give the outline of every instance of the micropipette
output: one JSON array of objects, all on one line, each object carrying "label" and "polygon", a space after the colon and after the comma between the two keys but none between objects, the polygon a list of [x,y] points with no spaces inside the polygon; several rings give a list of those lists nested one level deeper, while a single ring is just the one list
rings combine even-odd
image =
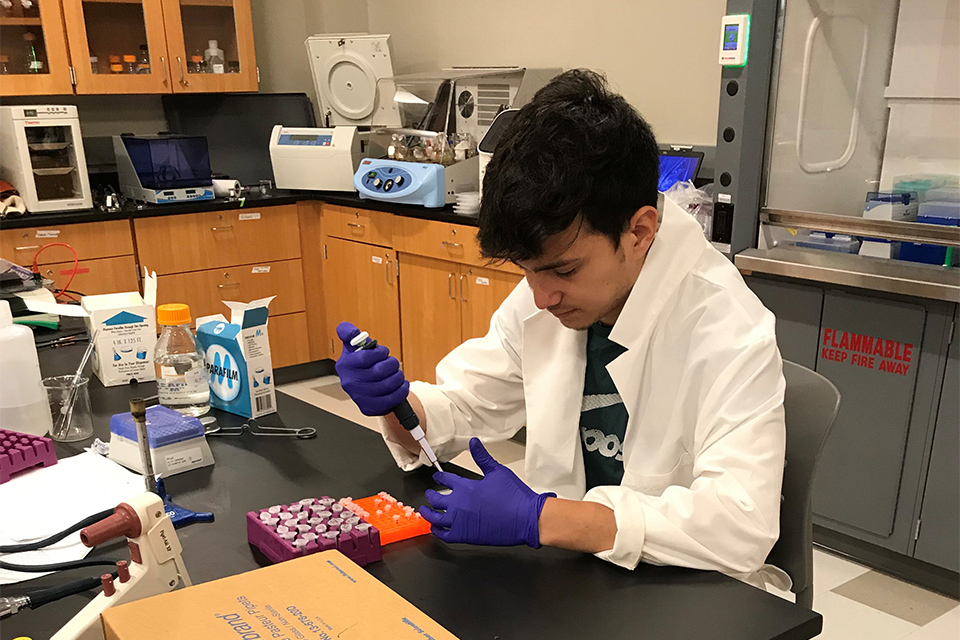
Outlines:
[{"label": "micropipette", "polygon": [[[434,467],[439,471],[443,471],[434,452],[428,443],[420,424],[419,418],[407,399],[405,398],[395,407],[391,411],[400,423],[415,439]],[[350,341],[350,345],[358,350],[367,350],[375,348],[378,344],[367,332],[363,331]]]}]

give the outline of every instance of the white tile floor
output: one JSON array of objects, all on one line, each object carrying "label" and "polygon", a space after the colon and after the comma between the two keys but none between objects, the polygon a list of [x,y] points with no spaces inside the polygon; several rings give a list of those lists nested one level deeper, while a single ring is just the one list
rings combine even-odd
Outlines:
[{"label": "white tile floor", "polygon": [[[890,613],[864,604],[833,591],[847,584],[872,570],[820,549],[814,549],[814,608],[824,616],[824,630],[817,640],[960,640],[960,602],[945,600],[942,596],[889,579],[887,583],[899,589],[909,590],[911,598],[942,614],[921,626]],[[379,431],[378,420],[363,416],[342,390],[335,375],[281,386],[279,390],[367,428]],[[511,440],[493,445],[487,448],[495,458],[509,467],[522,478],[524,446]],[[456,465],[479,472],[468,452],[451,461]],[[778,592],[771,588],[771,592],[791,600],[792,594]],[[861,593],[859,599],[870,601],[870,594]]]}]

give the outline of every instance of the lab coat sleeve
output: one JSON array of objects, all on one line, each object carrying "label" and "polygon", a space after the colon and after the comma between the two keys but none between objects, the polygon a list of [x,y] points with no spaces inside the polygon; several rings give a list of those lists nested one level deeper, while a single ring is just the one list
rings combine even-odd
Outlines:
[{"label": "lab coat sleeve", "polygon": [[583,499],[604,504],[614,511],[618,530],[613,549],[595,554],[602,559],[632,569],[641,561],[657,565],[672,565],[718,571],[744,579],[760,569],[779,534],[779,510],[785,450],[782,361],[772,336],[750,346],[730,363],[701,398],[687,398],[699,404],[694,452],[692,452],[692,485],[668,485],[659,496],[623,486],[595,487]]},{"label": "lab coat sleeve", "polygon": [[[441,461],[448,461],[467,449],[470,437],[477,437],[486,442],[504,440],[514,435],[525,424],[525,408],[521,361],[522,324],[528,288],[523,280],[492,317],[490,328],[484,337],[469,340],[446,355],[436,368],[437,385],[412,381],[411,390],[423,404],[426,416],[425,432],[428,442]],[[425,454],[414,455],[405,448],[382,420],[381,431],[388,448],[399,466],[406,471],[430,464]]]}]

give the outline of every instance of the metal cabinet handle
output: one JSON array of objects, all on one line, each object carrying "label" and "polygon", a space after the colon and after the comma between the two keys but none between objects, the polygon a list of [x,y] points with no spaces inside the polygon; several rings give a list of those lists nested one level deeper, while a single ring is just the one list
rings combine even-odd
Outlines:
[{"label": "metal cabinet handle", "polygon": [[226,225],[228,226],[216,227],[212,227],[211,230],[215,232],[220,231],[224,231],[231,230],[233,229],[233,225]]},{"label": "metal cabinet handle", "polygon": [[463,246],[459,243],[455,243],[447,241],[442,241],[441,244],[446,247],[453,248]]},{"label": "metal cabinet handle", "polygon": [[465,291],[464,282],[467,277],[466,275],[461,275],[459,279],[460,295],[460,299],[463,303],[469,301],[465,297]]},{"label": "metal cabinet handle", "polygon": [[457,299],[453,289],[453,280],[456,274],[452,273],[448,273],[448,297],[453,300]]},{"label": "metal cabinet handle", "polygon": [[233,283],[220,284],[219,283],[218,288],[222,289],[228,287],[239,286],[240,282],[231,282]]},{"label": "metal cabinet handle", "polygon": [[186,80],[184,74],[184,66],[182,60],[180,56],[178,56],[177,59],[180,77],[180,84],[185,87],[189,87],[189,81]]},{"label": "metal cabinet handle", "polygon": [[15,251],[20,251],[35,250],[40,248],[40,245],[28,245],[30,246],[25,246],[15,247]]},{"label": "metal cabinet handle", "polygon": [[160,59],[162,71],[162,83],[167,86],[168,83],[168,74],[166,61],[164,56],[160,56]]},{"label": "metal cabinet handle", "polygon": [[384,262],[385,262],[386,273],[385,274],[386,283],[390,286],[393,284],[390,277],[391,271],[390,266],[392,262],[389,257],[386,257]]},{"label": "metal cabinet handle", "polygon": [[349,223],[348,221],[347,226],[350,227],[360,229],[364,229],[364,225],[355,223]]}]

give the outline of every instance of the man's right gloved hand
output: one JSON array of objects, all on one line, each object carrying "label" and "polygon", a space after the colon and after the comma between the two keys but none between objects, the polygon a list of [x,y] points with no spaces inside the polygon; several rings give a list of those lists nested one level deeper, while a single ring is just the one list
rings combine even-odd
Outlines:
[{"label": "man's right gloved hand", "polygon": [[344,322],[337,327],[337,334],[343,343],[343,351],[336,363],[336,368],[342,387],[365,416],[379,416],[386,415],[403,400],[408,396],[409,385],[399,367],[399,362],[395,357],[389,356],[389,350],[382,345],[366,350],[360,350],[350,345],[350,341],[360,333],[359,329],[350,323]]}]

